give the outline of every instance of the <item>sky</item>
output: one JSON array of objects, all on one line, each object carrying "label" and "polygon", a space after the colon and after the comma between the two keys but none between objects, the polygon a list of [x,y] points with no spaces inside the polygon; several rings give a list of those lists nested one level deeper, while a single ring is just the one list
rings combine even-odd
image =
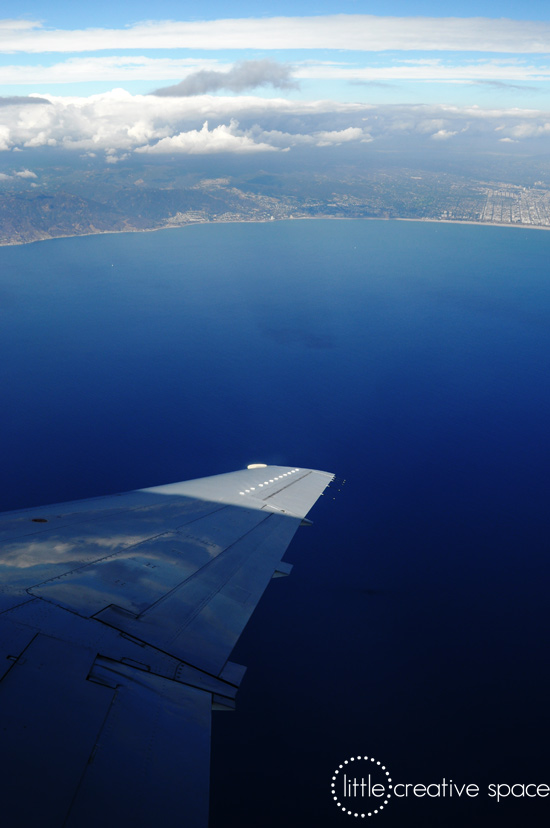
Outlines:
[{"label": "sky", "polygon": [[547,135],[550,128],[550,6],[538,0],[489,2],[410,2],[367,0],[307,0],[264,2],[214,0],[204,4],[164,0],[152,5],[141,0],[125,5],[102,0],[85,6],[52,1],[32,0],[23,6],[9,0],[3,3],[0,30],[0,151],[42,146],[62,146],[87,152],[105,152],[112,163],[124,153],[203,152],[281,152],[308,141],[327,146],[357,141],[366,143],[384,136],[388,129],[407,131],[407,120],[415,131],[442,142],[480,127],[495,132],[495,141],[511,143]]}]

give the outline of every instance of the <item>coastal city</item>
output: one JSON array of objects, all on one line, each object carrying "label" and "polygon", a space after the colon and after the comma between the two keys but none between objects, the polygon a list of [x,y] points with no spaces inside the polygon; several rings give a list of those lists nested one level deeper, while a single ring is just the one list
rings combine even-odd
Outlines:
[{"label": "coastal city", "polygon": [[316,218],[348,218],[395,219],[475,223],[543,228],[550,228],[550,186],[543,179],[524,184],[493,180],[483,180],[453,173],[398,167],[366,170],[353,166],[333,170],[277,173],[263,170],[212,177],[196,172],[183,172],[177,164],[165,163],[140,167],[120,165],[116,170],[56,168],[55,175],[47,168],[36,167],[0,180],[0,245],[18,244],[51,238],[110,232],[146,231],[209,222],[245,222]]}]

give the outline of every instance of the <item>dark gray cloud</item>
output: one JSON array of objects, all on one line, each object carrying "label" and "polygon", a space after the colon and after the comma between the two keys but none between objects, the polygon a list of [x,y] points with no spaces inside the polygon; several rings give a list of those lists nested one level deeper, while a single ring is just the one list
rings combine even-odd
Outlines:
[{"label": "dark gray cloud", "polygon": [[262,60],[237,62],[229,71],[202,70],[191,74],[178,84],[158,89],[152,93],[157,96],[182,97],[205,94],[223,89],[234,92],[239,92],[261,86],[271,86],[282,89],[298,88],[297,82],[291,78],[292,66],[267,59]]},{"label": "dark gray cloud", "polygon": [[46,99],[38,97],[18,96],[0,96],[0,107],[15,105],[42,104],[52,105],[50,101]]}]

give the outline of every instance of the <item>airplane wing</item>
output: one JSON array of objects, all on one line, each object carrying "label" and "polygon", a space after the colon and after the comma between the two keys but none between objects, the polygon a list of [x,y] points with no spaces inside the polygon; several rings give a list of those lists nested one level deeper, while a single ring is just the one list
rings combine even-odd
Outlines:
[{"label": "airplane wing", "polygon": [[241,471],[115,495],[0,514],[0,778],[3,823],[9,828],[80,828],[122,825],[197,828],[208,823],[211,709],[232,707],[244,669],[228,660],[234,646],[272,576],[287,574],[291,567],[281,559],[300,523],[334,476],[320,471],[292,467],[256,466]]}]

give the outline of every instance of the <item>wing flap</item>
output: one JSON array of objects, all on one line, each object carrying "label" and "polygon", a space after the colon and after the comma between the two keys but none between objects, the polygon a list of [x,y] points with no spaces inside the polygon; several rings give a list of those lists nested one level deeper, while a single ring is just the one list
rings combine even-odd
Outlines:
[{"label": "wing flap", "polygon": [[220,674],[237,640],[274,573],[281,558],[300,523],[299,519],[271,513],[262,523],[219,556],[211,561],[209,565],[142,614],[134,616],[113,605],[95,615],[97,619],[138,639],[149,642],[160,649],[214,675]]},{"label": "wing flap", "polygon": [[108,825],[157,825],[176,828],[207,825],[209,797],[210,739],[212,698],[209,693],[120,664],[99,661],[95,664],[90,677],[91,681],[113,685],[115,694],[107,717],[95,744],[70,810],[66,828],[85,828],[105,824],[107,815]]},{"label": "wing flap", "polygon": [[[2,750],[0,759],[3,821],[12,828],[25,828],[35,824],[47,828],[127,825],[200,826],[207,825],[212,694],[124,664],[96,658],[92,650],[38,634],[0,683]],[[181,802],[185,802],[185,813],[182,819]]]},{"label": "wing flap", "polygon": [[0,683],[0,701],[2,740],[1,764],[2,812],[5,823],[16,828],[25,828],[30,825],[40,825],[46,828],[58,828],[63,825],[74,794],[111,704],[114,691],[87,683],[86,678],[96,656],[92,651],[38,634],[20,656]]}]

